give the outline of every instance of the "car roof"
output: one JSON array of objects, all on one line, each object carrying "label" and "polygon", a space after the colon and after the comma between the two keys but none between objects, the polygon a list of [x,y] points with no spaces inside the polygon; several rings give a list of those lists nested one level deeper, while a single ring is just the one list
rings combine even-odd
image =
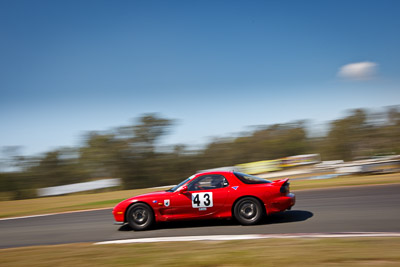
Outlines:
[{"label": "car roof", "polygon": [[206,172],[202,172],[196,173],[196,177],[201,176],[199,175],[204,175],[219,174],[223,175],[226,174],[232,174],[235,172],[233,171],[208,171]]}]

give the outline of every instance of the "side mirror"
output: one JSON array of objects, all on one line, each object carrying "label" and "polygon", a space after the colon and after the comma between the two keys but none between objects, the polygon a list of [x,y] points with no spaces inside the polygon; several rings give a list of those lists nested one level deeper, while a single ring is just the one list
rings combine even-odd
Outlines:
[{"label": "side mirror", "polygon": [[183,186],[179,191],[180,194],[186,193],[188,191],[188,187],[187,186]]}]

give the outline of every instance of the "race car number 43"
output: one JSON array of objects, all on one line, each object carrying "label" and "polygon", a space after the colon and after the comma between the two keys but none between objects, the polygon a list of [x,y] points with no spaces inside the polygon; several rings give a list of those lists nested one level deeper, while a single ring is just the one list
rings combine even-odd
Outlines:
[{"label": "race car number 43", "polygon": [[195,208],[202,208],[213,207],[213,197],[212,192],[203,192],[201,193],[193,193],[192,196],[192,207]]}]

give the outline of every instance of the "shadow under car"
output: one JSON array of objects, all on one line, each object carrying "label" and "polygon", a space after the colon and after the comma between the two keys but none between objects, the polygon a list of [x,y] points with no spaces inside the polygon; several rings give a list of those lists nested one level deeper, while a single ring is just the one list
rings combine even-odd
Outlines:
[{"label": "shadow under car", "polygon": [[[162,222],[154,224],[150,230],[163,229],[187,228],[200,227],[226,226],[234,226],[241,225],[234,219],[199,219],[199,220]],[[312,217],[313,213],[308,211],[300,210],[288,210],[290,211],[281,212],[270,215],[263,218],[260,223],[255,225],[264,225],[273,224],[290,223],[304,221]],[[119,229],[119,231],[132,231],[132,228],[127,224],[123,224]],[[251,226],[245,226],[250,228]]]}]

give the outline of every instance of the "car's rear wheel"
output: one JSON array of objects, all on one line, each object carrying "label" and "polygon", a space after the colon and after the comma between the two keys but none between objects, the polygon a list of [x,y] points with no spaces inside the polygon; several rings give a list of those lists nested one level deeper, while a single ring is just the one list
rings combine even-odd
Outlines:
[{"label": "car's rear wheel", "polygon": [[127,218],[126,216],[127,221],[131,228],[138,231],[143,230],[145,230],[151,227],[154,221],[154,214],[152,209],[147,205],[143,203],[138,203],[131,206],[130,206],[127,212]]},{"label": "car's rear wheel", "polygon": [[241,199],[235,204],[234,209],[234,217],[243,225],[250,225],[257,224],[262,218],[264,213],[261,205],[259,201],[256,199],[252,197],[246,197]]}]

